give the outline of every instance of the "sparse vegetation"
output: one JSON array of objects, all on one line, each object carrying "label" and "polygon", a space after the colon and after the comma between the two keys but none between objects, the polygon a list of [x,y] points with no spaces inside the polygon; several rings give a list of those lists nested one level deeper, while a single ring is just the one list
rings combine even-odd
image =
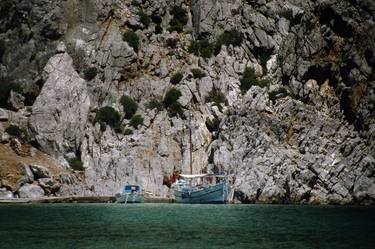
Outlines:
[{"label": "sparse vegetation", "polygon": [[191,70],[192,75],[193,73],[193,78],[198,79],[202,78],[206,76],[206,73],[200,69],[198,68],[194,68],[192,69]]},{"label": "sparse vegetation", "polygon": [[138,104],[129,96],[125,95],[121,97],[120,102],[122,104],[124,113],[125,113],[125,118],[127,119],[131,119],[136,112],[138,108]]},{"label": "sparse vegetation", "polygon": [[136,14],[139,16],[141,24],[142,23],[144,27],[144,28],[148,28],[150,24],[151,21],[150,20],[149,16],[142,11],[140,11]]},{"label": "sparse vegetation", "polygon": [[84,171],[85,170],[83,166],[83,163],[79,158],[75,157],[73,158],[66,158],[66,159],[69,164],[69,165],[72,169],[80,171]]},{"label": "sparse vegetation", "polygon": [[207,39],[200,39],[202,40],[198,40],[192,41],[188,49],[189,53],[193,53],[194,55],[203,57],[204,58],[208,58],[212,57],[214,49],[214,44],[210,43]]},{"label": "sparse vegetation", "polygon": [[144,120],[144,119],[141,115],[137,114],[138,115],[134,115],[131,119],[129,123],[134,129],[137,129],[139,125],[142,125]]},{"label": "sparse vegetation", "polygon": [[222,109],[222,104],[226,103],[226,99],[224,94],[219,90],[213,89],[213,90],[209,92],[205,99],[206,102],[213,102],[221,111]]},{"label": "sparse vegetation", "polygon": [[27,138],[27,134],[26,130],[18,127],[19,126],[13,125],[11,125],[5,129],[5,132],[14,137],[16,137],[23,140]]},{"label": "sparse vegetation", "polygon": [[146,107],[149,109],[156,109],[157,111],[161,111],[163,109],[163,105],[162,101],[161,101],[157,98],[152,99],[149,103],[148,103]]},{"label": "sparse vegetation", "polygon": [[183,27],[187,24],[188,20],[188,18],[183,8],[178,6],[174,6],[170,12],[170,13],[173,17],[171,21],[170,22],[170,26],[168,30],[168,31],[172,32],[175,31],[179,33],[183,31]]},{"label": "sparse vegetation", "polygon": [[217,118],[211,118],[213,119],[207,118],[205,123],[207,128],[210,132],[214,132],[219,130],[220,120]]},{"label": "sparse vegetation", "polygon": [[178,90],[174,88],[171,88],[166,94],[163,101],[164,106],[168,111],[170,117],[171,115],[171,117],[179,115],[180,117],[184,117],[181,104],[178,101],[179,97],[181,96],[181,92]]},{"label": "sparse vegetation", "polygon": [[115,126],[116,128],[119,124],[120,119],[120,115],[114,108],[107,106],[105,107],[103,107],[96,111],[96,113],[95,122],[99,122],[101,127],[102,132],[104,129],[105,131],[105,124],[106,124],[114,128]]},{"label": "sparse vegetation", "polygon": [[246,68],[241,79],[240,80],[240,87],[242,94],[245,94],[251,87],[251,86],[255,85],[263,88],[269,85],[269,81],[267,79],[259,80],[258,80],[256,75],[254,69],[250,67],[246,67]]},{"label": "sparse vegetation", "polygon": [[128,135],[132,135],[133,134],[133,130],[129,128],[128,128],[126,129],[125,129],[123,134],[126,136]]},{"label": "sparse vegetation", "polygon": [[242,33],[234,29],[229,31],[225,31],[220,35],[218,36],[215,45],[215,55],[219,54],[222,46],[223,45],[229,46],[230,45],[236,46],[240,46],[243,41],[243,35]]},{"label": "sparse vegetation", "polygon": [[20,85],[14,83],[10,80],[6,78],[0,78],[0,107],[6,108],[8,107],[8,103],[7,102],[10,95],[10,92],[13,91],[18,93],[22,93],[22,89]]},{"label": "sparse vegetation", "polygon": [[96,77],[97,73],[97,68],[95,67],[91,67],[87,68],[84,72],[84,75],[86,80],[90,81]]},{"label": "sparse vegetation", "polygon": [[130,31],[123,33],[123,40],[129,44],[129,46],[133,47],[135,52],[138,52],[139,41],[139,37],[138,36],[135,32]]},{"label": "sparse vegetation", "polygon": [[175,85],[179,83],[180,83],[183,78],[183,74],[181,72],[177,72],[171,77],[170,82],[171,84]]}]

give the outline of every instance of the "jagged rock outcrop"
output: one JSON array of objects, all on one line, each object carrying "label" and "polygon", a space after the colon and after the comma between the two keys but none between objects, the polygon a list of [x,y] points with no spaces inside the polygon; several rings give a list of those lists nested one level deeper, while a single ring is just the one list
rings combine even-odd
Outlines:
[{"label": "jagged rock outcrop", "polygon": [[[144,189],[157,195],[170,196],[170,180],[178,173],[189,171],[189,150],[188,121],[191,114],[192,124],[193,172],[227,172],[235,190],[235,197],[243,202],[350,203],[373,204],[375,199],[375,181],[374,58],[374,4],[370,1],[303,1],[295,0],[273,1],[209,0],[147,1],[45,1],[13,1],[8,16],[2,17],[0,40],[16,44],[13,54],[8,46],[0,55],[0,70],[2,77],[23,85],[22,93],[11,93],[9,105],[15,112],[10,112],[9,121],[27,130],[28,135],[25,140],[57,159],[62,169],[78,167],[78,171],[37,177],[42,190],[33,192],[62,195],[112,195],[126,183],[141,184]],[[142,116],[144,123],[133,128],[119,100],[124,95],[130,96],[139,106],[135,113]],[[208,39],[215,54],[204,59],[190,53],[189,45],[193,39]],[[234,30],[241,34],[241,44],[218,47],[215,41],[223,32]],[[103,107],[111,107],[120,117],[117,125],[101,123],[95,114]],[[266,87],[252,86],[246,91],[240,84],[246,67],[253,67],[255,76]],[[176,105],[181,107],[176,116],[171,115],[171,108],[162,100],[170,88],[176,88],[181,94]],[[135,40],[124,42],[122,33],[133,30],[139,39],[136,47]],[[184,74],[181,81],[174,86],[170,78],[177,72]],[[197,78],[191,70],[199,67],[206,75]],[[223,93],[224,100],[211,99],[215,92]],[[0,118],[5,121],[9,115],[0,108]],[[14,34],[25,34],[23,38]],[[21,15],[29,11],[31,15]]]}]

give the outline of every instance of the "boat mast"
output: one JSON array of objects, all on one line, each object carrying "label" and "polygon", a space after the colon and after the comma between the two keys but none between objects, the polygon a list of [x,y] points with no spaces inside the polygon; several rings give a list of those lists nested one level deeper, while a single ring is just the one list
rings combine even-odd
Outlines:
[{"label": "boat mast", "polygon": [[189,145],[190,161],[190,174],[193,174],[193,169],[192,164],[193,160],[192,153],[192,138],[191,121],[191,103],[190,101],[189,110]]}]

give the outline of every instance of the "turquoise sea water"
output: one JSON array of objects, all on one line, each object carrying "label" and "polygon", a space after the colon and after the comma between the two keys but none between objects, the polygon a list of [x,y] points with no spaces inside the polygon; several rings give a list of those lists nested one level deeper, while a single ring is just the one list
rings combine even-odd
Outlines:
[{"label": "turquoise sea water", "polygon": [[202,248],[333,248],[375,248],[375,209],[366,207],[314,206],[270,205],[190,205],[168,204],[138,204],[132,205],[110,204],[19,204],[15,205],[0,205],[0,249],[37,248],[65,249],[82,248]]}]

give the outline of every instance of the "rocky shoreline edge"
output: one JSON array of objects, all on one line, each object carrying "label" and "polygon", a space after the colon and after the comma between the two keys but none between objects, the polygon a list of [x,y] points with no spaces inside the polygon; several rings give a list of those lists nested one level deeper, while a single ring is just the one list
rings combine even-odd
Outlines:
[{"label": "rocky shoreline edge", "polygon": [[[54,197],[32,198],[24,198],[4,199],[0,199],[0,204],[10,204],[33,203],[115,203],[117,199],[113,196],[69,196],[65,197]],[[145,203],[173,203],[175,202],[173,198],[150,197],[145,197]]]}]

